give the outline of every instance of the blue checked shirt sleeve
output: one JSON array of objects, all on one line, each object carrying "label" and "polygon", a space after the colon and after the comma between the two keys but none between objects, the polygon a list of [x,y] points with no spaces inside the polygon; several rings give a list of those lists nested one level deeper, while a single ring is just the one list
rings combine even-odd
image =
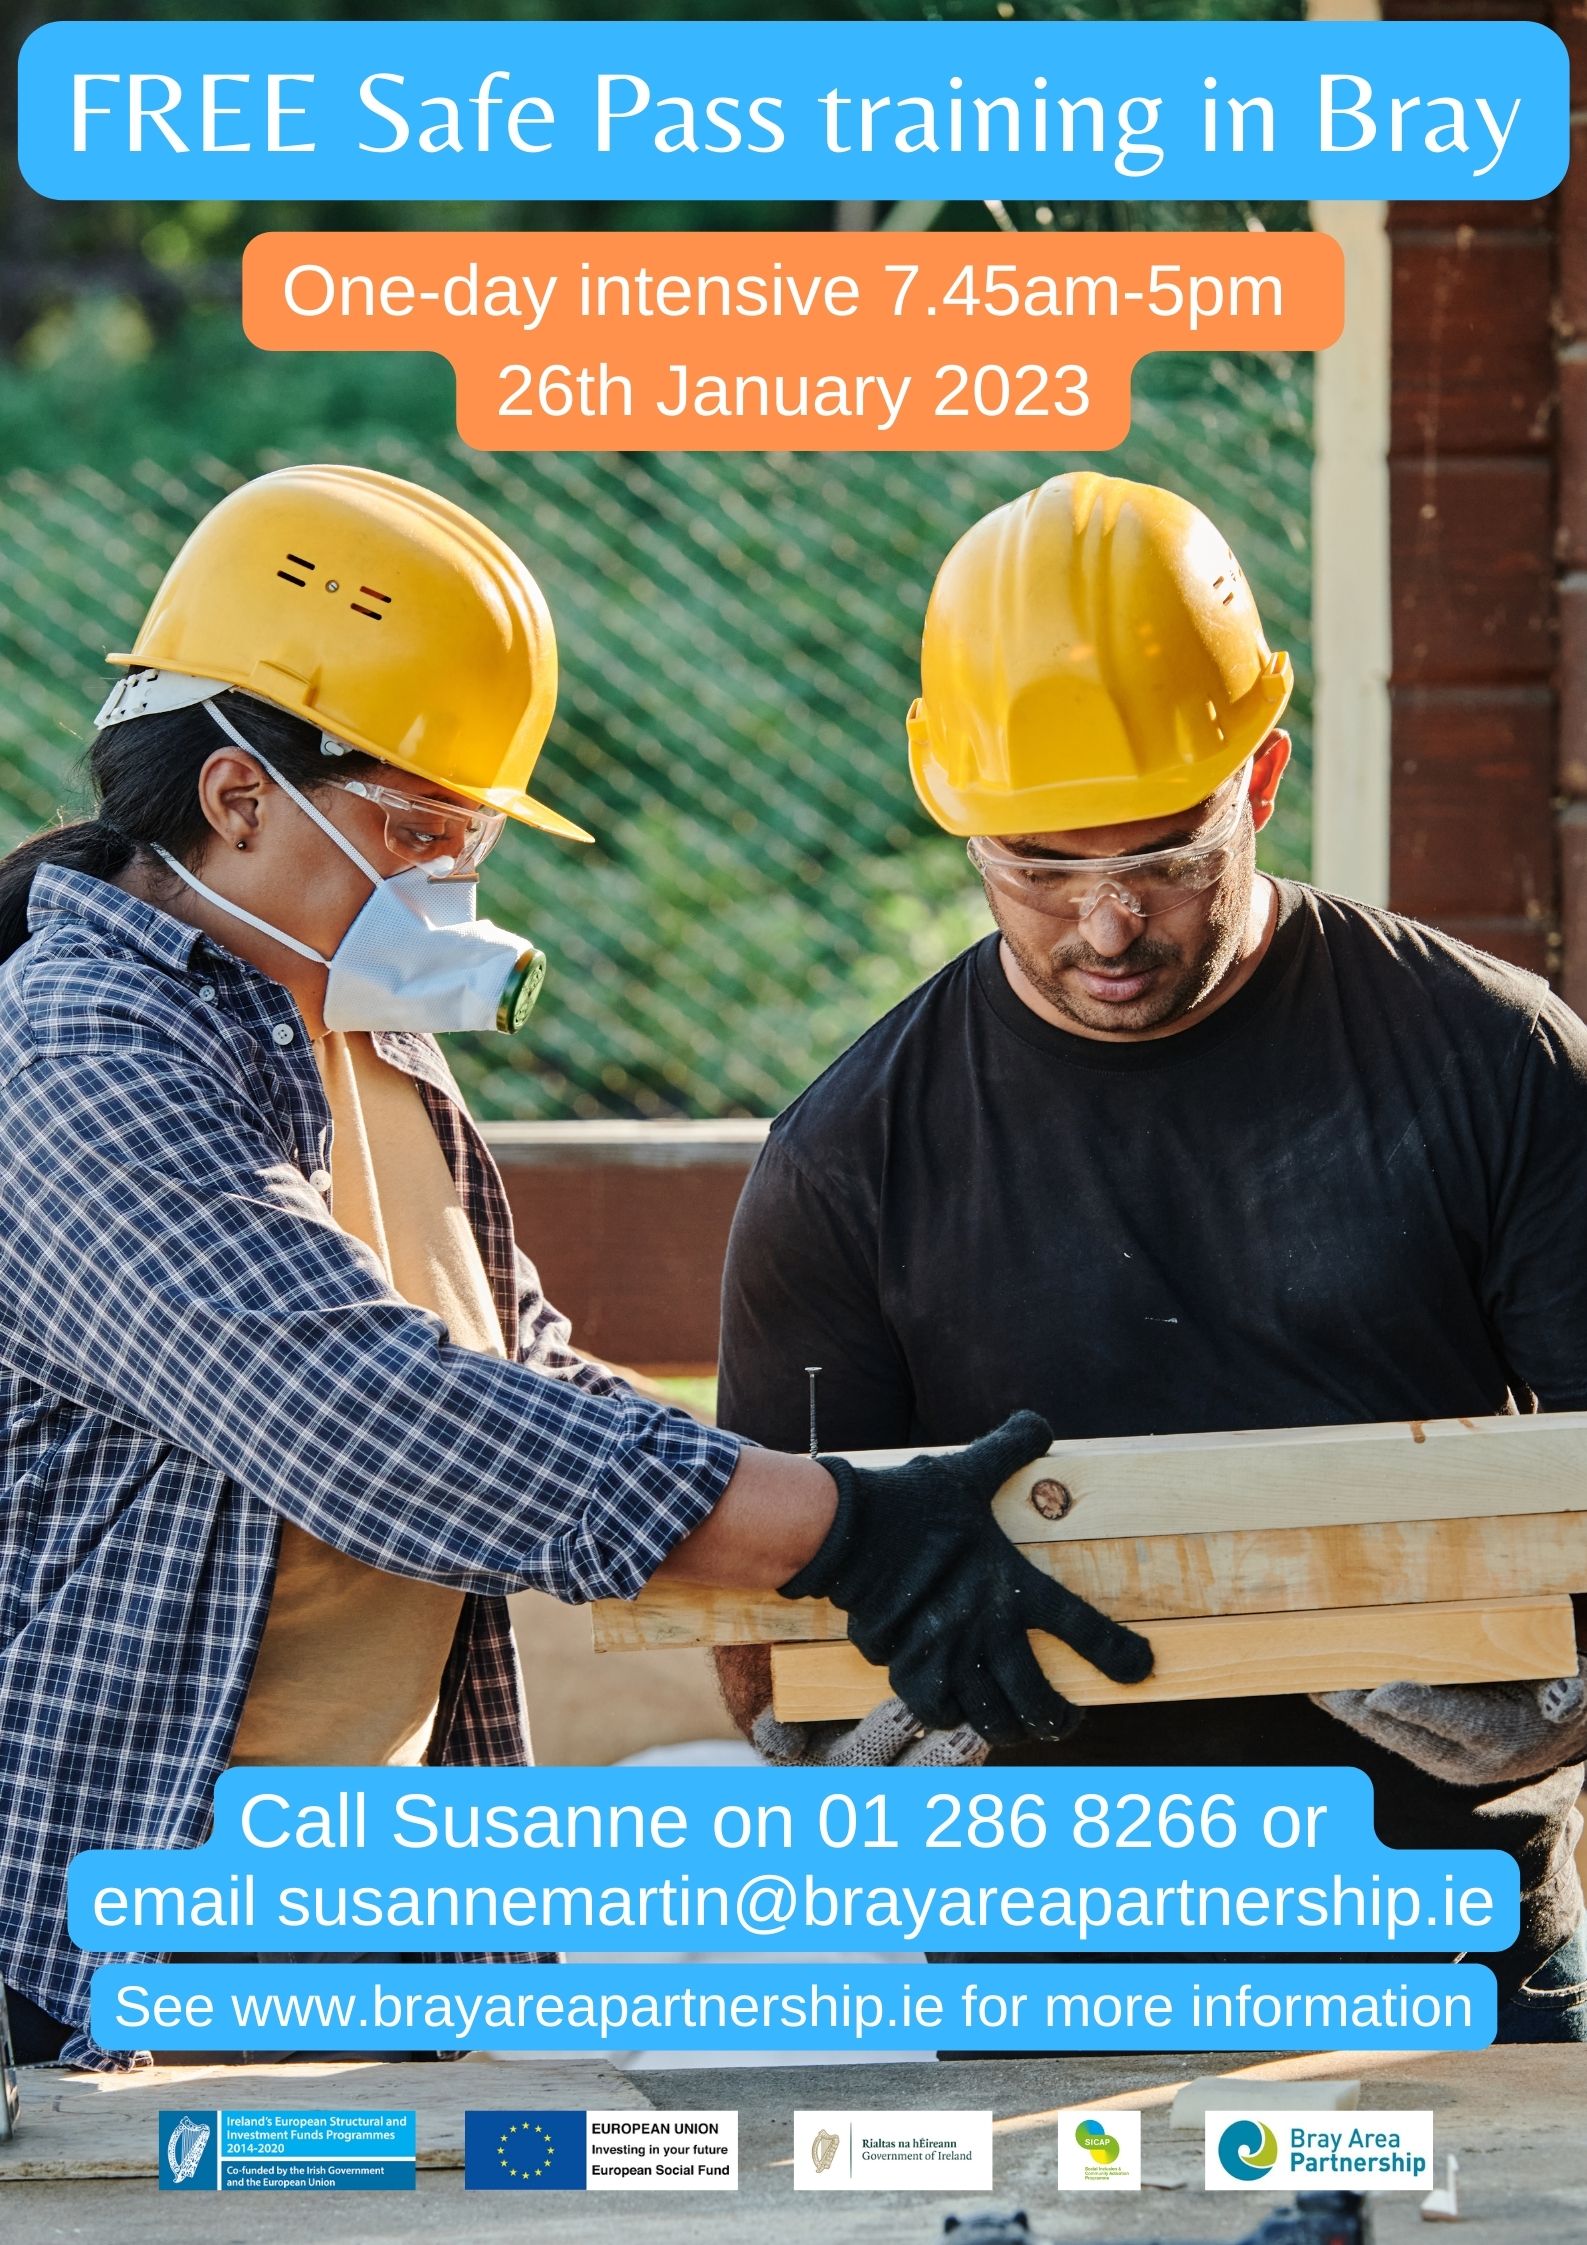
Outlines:
[{"label": "blue checked shirt sleeve", "polygon": [[89,1048],[35,1057],[10,1103],[11,1142],[0,1150],[0,1298],[16,1370],[202,1458],[250,1494],[321,1540],[385,1571],[491,1595],[533,1586],[573,1602],[636,1593],[662,1559],[713,1507],[733,1473],[739,1444],[601,1378],[592,1383],[450,1346],[440,1321],[393,1294],[375,1258],[333,1223],[250,1090],[247,1075],[209,1045],[109,1018]]},{"label": "blue checked shirt sleeve", "polygon": [[544,1295],[536,1266],[521,1249],[515,1249],[519,1360],[579,1386],[584,1392],[599,1395],[621,1395],[630,1392],[622,1378],[604,1365],[583,1356],[571,1344],[571,1321],[551,1305]]}]

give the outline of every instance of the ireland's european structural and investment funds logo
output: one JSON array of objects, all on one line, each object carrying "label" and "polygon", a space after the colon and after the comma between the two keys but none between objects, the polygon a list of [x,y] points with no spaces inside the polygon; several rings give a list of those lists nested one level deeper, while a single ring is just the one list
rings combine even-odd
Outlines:
[{"label": "ireland's european structural and investment funds logo", "polygon": [[1430,2190],[1433,2177],[1433,2114],[1429,2111],[1350,2112],[1290,2109],[1208,2113],[1205,2125],[1204,2179],[1207,2190]]},{"label": "ireland's european structural and investment funds logo", "polygon": [[245,2110],[190,2109],[162,2111],[159,2123],[159,2182],[161,2189],[189,2192],[300,2190],[413,2190],[416,2185],[417,2122],[412,2111],[249,2108]]},{"label": "ireland's european structural and investment funds logo", "polygon": [[1059,2112],[1057,2123],[1059,2189],[1116,2189],[1139,2190],[1141,2186],[1141,2112],[1081,2107]]}]

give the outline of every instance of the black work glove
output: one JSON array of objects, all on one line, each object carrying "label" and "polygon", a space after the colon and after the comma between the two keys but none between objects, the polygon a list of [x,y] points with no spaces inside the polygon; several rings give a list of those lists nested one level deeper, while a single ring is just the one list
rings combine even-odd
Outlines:
[{"label": "black work glove", "polygon": [[1074,1730],[1082,1714],[1047,1682],[1026,1637],[1031,1629],[1050,1631],[1117,1683],[1138,1682],[1150,1672],[1153,1654],[1146,1639],[1109,1618],[1027,1562],[990,1515],[991,1498],[1006,1479],[1049,1449],[1052,1429],[1035,1413],[1021,1412],[964,1450],[888,1468],[862,1468],[835,1456],[818,1460],[836,1481],[840,1497],[833,1525],[819,1552],[779,1590],[784,1598],[825,1597],[847,1612],[847,1635],[869,1662],[887,1668],[893,1691],[926,1726],[947,1731],[966,1724],[994,1746],[1018,1746],[1027,1735],[1058,1741]]}]

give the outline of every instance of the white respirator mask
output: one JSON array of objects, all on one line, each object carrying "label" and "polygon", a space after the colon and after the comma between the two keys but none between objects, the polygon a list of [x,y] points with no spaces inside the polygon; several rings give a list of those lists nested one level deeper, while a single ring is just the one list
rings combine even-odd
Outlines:
[{"label": "white respirator mask", "polygon": [[221,730],[261,766],[293,802],[352,860],[371,883],[371,894],[329,958],[210,888],[167,851],[154,844],[155,852],[185,884],[218,908],[329,971],[322,1012],[327,1029],[344,1031],[405,1030],[431,1032],[522,1028],[543,985],[546,957],[525,938],[476,917],[474,880],[447,879],[455,861],[444,858],[383,877],[309,798],[289,783],[212,701],[202,703]]}]

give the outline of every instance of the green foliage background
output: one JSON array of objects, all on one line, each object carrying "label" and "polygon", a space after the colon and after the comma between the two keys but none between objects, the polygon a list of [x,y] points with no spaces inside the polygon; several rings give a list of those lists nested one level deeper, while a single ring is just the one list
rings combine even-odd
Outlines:
[{"label": "green foliage background", "polygon": [[[484,908],[542,941],[554,971],[527,1037],[452,1039],[453,1056],[482,1113],[504,1117],[764,1113],[777,1108],[876,1016],[988,924],[960,848],[934,832],[913,804],[902,749],[926,594],[946,547],[980,512],[1077,460],[1066,455],[474,455],[454,436],[451,372],[430,358],[259,354],[240,335],[236,260],[250,235],[274,227],[829,227],[830,205],[49,205],[11,176],[0,196],[0,660],[0,845],[82,801],[81,753],[103,685],[102,655],[129,633],[187,527],[224,489],[280,461],[353,457],[437,485],[491,519],[542,576],[559,627],[565,691],[541,771],[546,794],[601,837],[588,853],[514,834],[488,871]],[[1226,529],[1256,588],[1271,638],[1295,657],[1298,766],[1268,846],[1270,863],[1304,871],[1308,855],[1310,361],[1197,357],[1150,360],[1137,378],[1134,431],[1121,451],[1088,463],[1183,489]],[[1290,227],[1306,223],[1296,206],[1012,205],[1019,227]],[[1006,5],[908,6],[762,7],[761,17],[998,17]],[[1019,6],[1020,17],[1298,15],[1299,7],[1146,5],[1127,9]],[[338,8],[342,17],[474,16],[477,5],[382,3]],[[995,254],[994,222],[982,206],[946,205],[933,223],[980,232],[976,252]],[[584,16],[734,17],[741,6],[595,7]],[[323,6],[277,3],[272,13],[316,18]],[[200,0],[159,15],[210,15]],[[508,21],[558,12],[517,5]],[[122,5],[47,13],[124,14]]]}]

